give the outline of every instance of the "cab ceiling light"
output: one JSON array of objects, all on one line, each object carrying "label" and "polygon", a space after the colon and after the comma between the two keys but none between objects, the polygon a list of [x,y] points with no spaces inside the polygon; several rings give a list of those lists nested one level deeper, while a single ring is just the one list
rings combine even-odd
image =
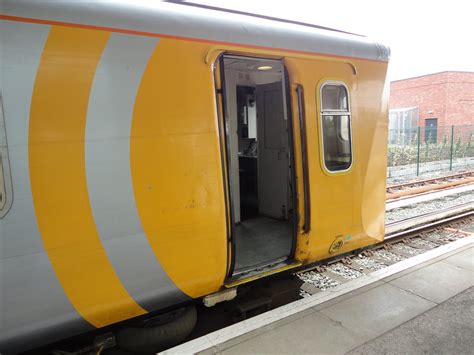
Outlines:
[{"label": "cab ceiling light", "polygon": [[259,70],[266,71],[266,70],[270,70],[274,67],[266,65],[265,65],[264,66],[260,66],[256,68]]}]

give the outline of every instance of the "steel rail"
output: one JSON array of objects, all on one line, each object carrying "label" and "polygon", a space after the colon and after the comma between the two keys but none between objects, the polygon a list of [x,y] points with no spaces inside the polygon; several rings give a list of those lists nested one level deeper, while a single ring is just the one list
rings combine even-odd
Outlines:
[{"label": "steel rail", "polygon": [[[474,203],[470,202],[463,204],[413,217],[400,221],[388,224],[386,226],[395,225],[404,222],[408,220],[412,221],[412,225],[402,229],[396,230],[389,234],[385,234],[384,241],[354,250],[319,261],[310,265],[305,265],[295,270],[293,274],[303,273],[333,264],[360,254],[366,251],[370,251],[382,248],[386,245],[402,240],[402,239],[418,235],[424,232],[438,228],[443,225],[453,223],[465,218],[474,217]],[[417,222],[422,218],[426,218],[431,217],[429,222]]]},{"label": "steel rail", "polygon": [[464,172],[445,176],[416,181],[412,181],[404,183],[391,185],[387,186],[387,191],[395,189],[399,189],[407,187],[413,187],[432,183],[436,183],[445,180],[455,179],[474,176],[474,171],[466,171],[468,172]]},{"label": "steel rail", "polygon": [[462,204],[422,214],[386,224],[386,234],[385,238],[389,238],[392,234],[396,233],[423,225],[431,223],[436,223],[437,220],[442,221],[449,217],[456,217],[457,215],[468,214],[474,214],[474,202],[467,202]]}]

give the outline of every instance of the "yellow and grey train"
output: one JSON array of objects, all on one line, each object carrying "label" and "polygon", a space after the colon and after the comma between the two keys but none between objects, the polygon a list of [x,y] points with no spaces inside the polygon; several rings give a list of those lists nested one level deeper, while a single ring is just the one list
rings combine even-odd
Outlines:
[{"label": "yellow and grey train", "polygon": [[366,37],[318,27],[157,1],[60,1],[0,0],[0,351],[14,351],[36,346],[196,300],[216,297],[251,281],[379,242],[384,238],[388,86],[386,76],[390,52],[389,48]]}]

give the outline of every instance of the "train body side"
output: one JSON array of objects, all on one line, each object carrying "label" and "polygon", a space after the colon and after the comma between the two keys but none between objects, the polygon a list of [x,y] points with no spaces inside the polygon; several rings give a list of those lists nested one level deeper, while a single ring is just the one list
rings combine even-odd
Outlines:
[{"label": "train body side", "polygon": [[[289,75],[290,87],[300,83],[305,89],[306,122],[312,229],[303,234],[301,217],[294,259],[306,264],[333,255],[330,249],[335,240],[344,239],[338,254],[382,240],[384,222],[387,110],[385,85],[386,61],[306,53],[209,41],[144,34],[44,21],[30,21],[12,17],[0,19],[0,51],[1,90],[6,138],[1,152],[8,152],[8,167],[3,165],[6,182],[12,182],[8,197],[11,207],[0,220],[0,351],[37,345],[146,314],[218,291],[225,283],[229,262],[225,186],[214,79],[214,59],[223,52],[283,59]],[[351,170],[342,174],[329,174],[322,169],[318,105],[318,89],[325,80],[342,80],[349,89],[352,112],[354,161]],[[303,186],[297,104],[292,90],[292,106],[299,212],[304,210],[302,196]]]},{"label": "train body side", "polygon": [[[15,195],[11,210],[0,222],[2,245],[2,334],[6,339],[33,335],[28,327],[35,326],[46,332],[73,321],[79,326],[101,327],[218,290],[224,280],[227,260],[223,190],[216,125],[212,76],[207,66],[196,64],[202,45],[188,42],[153,39],[89,30],[8,22],[3,22],[3,83],[2,88],[13,183]],[[51,323],[51,329],[45,329],[44,320]]]}]

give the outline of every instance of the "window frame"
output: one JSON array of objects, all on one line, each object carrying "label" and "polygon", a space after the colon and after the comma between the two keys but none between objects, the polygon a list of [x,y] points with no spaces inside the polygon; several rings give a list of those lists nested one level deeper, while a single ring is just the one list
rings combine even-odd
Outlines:
[{"label": "window frame", "polygon": [[2,156],[0,151],[0,214],[1,214],[6,204],[7,199],[6,192],[5,181],[3,165],[3,161]]},{"label": "window frame", "polygon": [[3,184],[0,187],[0,191],[2,194],[2,200],[3,200],[0,204],[0,220],[7,214],[11,207],[13,203],[13,191],[11,175],[10,170],[10,165],[8,149],[8,143],[6,135],[6,129],[4,116],[3,103],[3,99],[1,91],[0,93],[0,162],[1,166],[0,173],[2,175],[0,179],[0,184]]},{"label": "window frame", "polygon": [[[354,164],[353,141],[353,128],[351,108],[351,94],[347,83],[342,80],[324,79],[319,83],[317,91],[317,105],[319,125],[320,149],[320,161],[324,172],[328,175],[344,174],[349,172],[352,168]],[[338,170],[330,170],[326,164],[324,145],[324,134],[323,117],[325,116],[348,116],[349,124],[350,161],[350,165],[346,169]],[[328,85],[339,85],[345,88],[347,95],[347,110],[323,110],[322,95],[324,87]],[[338,131],[337,135],[339,135]]]}]

